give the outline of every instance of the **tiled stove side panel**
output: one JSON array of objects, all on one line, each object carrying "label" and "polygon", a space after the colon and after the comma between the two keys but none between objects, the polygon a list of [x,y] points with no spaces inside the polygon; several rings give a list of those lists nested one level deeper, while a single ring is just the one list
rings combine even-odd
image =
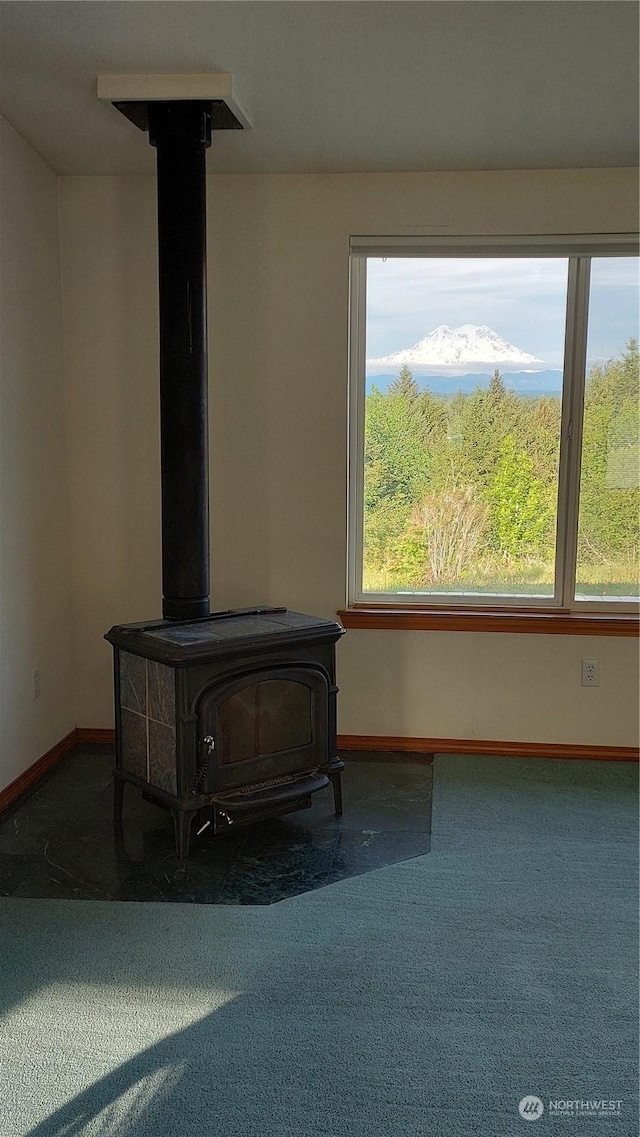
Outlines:
[{"label": "tiled stove side panel", "polygon": [[120,679],[121,748],[123,769],[172,794],[176,794],[176,723],[175,674],[173,668],[121,650],[119,655]]},{"label": "tiled stove side panel", "polygon": [[175,673],[173,669],[163,664],[147,660],[148,721],[149,725],[149,781],[168,792],[175,794],[177,789],[176,780],[176,712]]}]

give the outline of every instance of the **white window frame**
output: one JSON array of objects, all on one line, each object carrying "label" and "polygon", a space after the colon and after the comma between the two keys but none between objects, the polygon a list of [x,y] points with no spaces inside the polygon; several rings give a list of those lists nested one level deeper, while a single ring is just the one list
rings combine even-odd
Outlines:
[{"label": "white window frame", "polygon": [[[605,612],[611,615],[638,611],[638,605],[622,601],[575,599],[574,586],[577,564],[578,512],[588,324],[591,257],[639,256],[639,234],[621,233],[617,234],[502,237],[384,236],[352,236],[350,240],[348,530],[347,599],[348,606],[384,605],[389,608],[532,609],[544,609],[557,612]],[[423,258],[430,257],[528,258],[544,256],[569,259],[562,400],[554,597],[505,595],[433,593],[372,593],[363,591],[364,479],[366,335],[366,263],[368,258]]]}]

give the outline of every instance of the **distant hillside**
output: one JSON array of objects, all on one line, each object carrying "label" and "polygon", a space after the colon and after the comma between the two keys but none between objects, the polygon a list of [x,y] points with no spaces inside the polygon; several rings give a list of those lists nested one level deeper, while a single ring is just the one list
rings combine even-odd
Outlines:
[{"label": "distant hillside", "polygon": [[[557,396],[561,395],[562,373],[559,369],[535,372],[525,372],[501,373],[505,387],[513,388],[519,396]],[[414,372],[414,377],[421,390],[427,387],[435,394],[452,395],[459,391],[469,393],[478,386],[486,388],[490,383],[491,374],[441,375],[419,375]],[[375,385],[383,394],[392,382],[397,379],[398,371],[392,374],[366,375],[366,390],[369,394]]]}]

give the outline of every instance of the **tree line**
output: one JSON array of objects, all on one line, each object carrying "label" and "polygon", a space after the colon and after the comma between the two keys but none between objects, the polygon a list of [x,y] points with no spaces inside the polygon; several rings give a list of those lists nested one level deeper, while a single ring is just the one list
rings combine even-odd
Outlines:
[{"label": "tree line", "polygon": [[[365,500],[364,551],[365,589],[452,587],[468,582],[474,589],[506,579],[523,583],[553,580],[560,448],[561,396],[520,397],[506,385],[498,368],[487,386],[446,397],[420,388],[406,364],[384,394],[375,387],[366,399],[364,496]],[[639,373],[638,342],[630,339],[621,358],[592,367],[587,377],[584,408],[578,561],[580,570],[595,578],[625,582],[638,560]]]}]

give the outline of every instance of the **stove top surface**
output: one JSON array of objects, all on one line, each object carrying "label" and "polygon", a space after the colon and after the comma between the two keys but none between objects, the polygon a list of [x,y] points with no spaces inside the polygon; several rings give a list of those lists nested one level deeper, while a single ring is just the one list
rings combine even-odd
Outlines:
[{"label": "stove top surface", "polygon": [[173,621],[144,622],[113,626],[105,637],[113,645],[129,651],[177,662],[201,656],[222,653],[237,646],[247,650],[257,640],[262,647],[266,640],[277,642],[323,637],[338,639],[344,631],[337,622],[289,610],[283,607],[258,607],[246,609],[227,610],[196,621]]}]

